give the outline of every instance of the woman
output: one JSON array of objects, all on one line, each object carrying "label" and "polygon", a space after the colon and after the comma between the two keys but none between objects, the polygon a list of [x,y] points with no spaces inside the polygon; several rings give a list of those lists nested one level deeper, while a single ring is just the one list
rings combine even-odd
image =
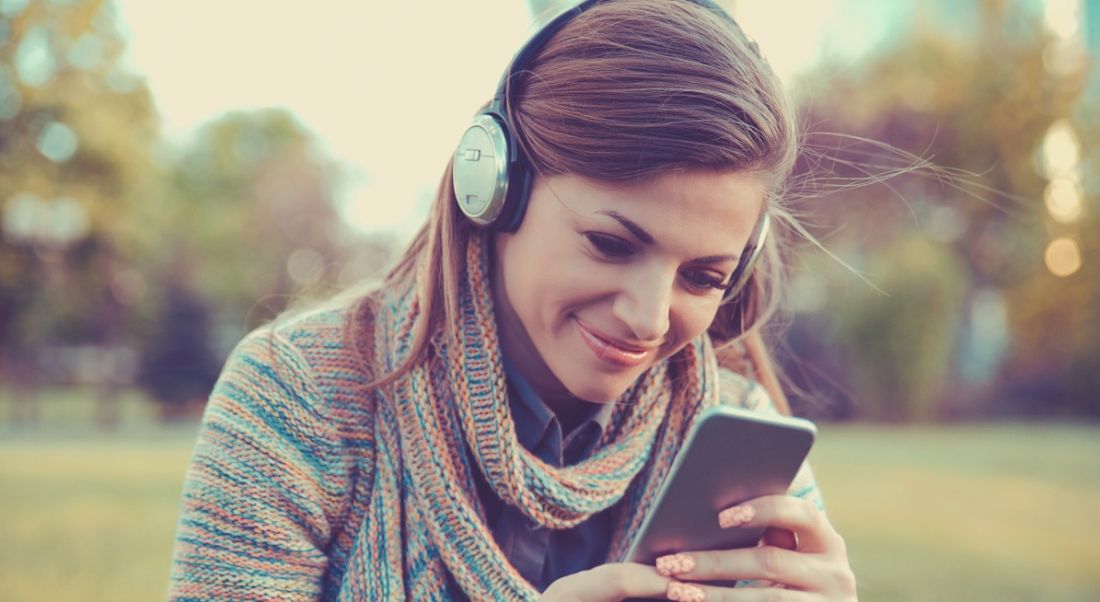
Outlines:
[{"label": "woman", "polygon": [[[718,402],[774,411],[764,387],[719,366],[715,348],[753,335],[776,302],[778,242],[767,234],[769,220],[789,220],[778,194],[796,156],[794,122],[775,76],[731,18],[702,0],[608,0],[585,3],[549,24],[518,53],[495,96],[464,137],[441,185],[430,219],[380,286],[276,322],[247,337],[232,354],[210,399],[186,483],[170,593],[176,599],[470,599],[618,600],[634,596],[680,600],[854,600],[855,586],[842,541],[824,517],[809,468],[803,467],[789,495],[758,498],[715,516],[715,527],[768,526],[761,547],[728,551],[684,551],[649,566],[621,562],[695,415]],[[703,585],[712,580],[739,580],[738,589]]]}]

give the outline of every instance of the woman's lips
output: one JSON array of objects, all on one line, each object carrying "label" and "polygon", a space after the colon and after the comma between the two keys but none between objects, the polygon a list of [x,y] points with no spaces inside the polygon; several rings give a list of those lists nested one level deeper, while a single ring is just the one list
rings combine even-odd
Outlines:
[{"label": "woman's lips", "polygon": [[639,365],[646,360],[650,350],[646,349],[641,350],[627,349],[616,345],[590,331],[579,319],[575,319],[581,338],[597,357],[617,365],[625,367],[631,367]]}]

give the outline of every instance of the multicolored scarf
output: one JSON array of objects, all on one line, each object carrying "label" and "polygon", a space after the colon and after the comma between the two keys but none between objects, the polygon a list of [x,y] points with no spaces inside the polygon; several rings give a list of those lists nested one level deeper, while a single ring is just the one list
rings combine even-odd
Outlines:
[{"label": "multicolored scarf", "polygon": [[[575,466],[555,467],[545,463],[519,445],[510,413],[492,305],[487,233],[476,233],[469,238],[460,317],[448,326],[457,331],[435,333],[427,357],[379,395],[376,418],[376,472],[363,533],[370,550],[361,575],[349,577],[368,599],[441,599],[457,595],[456,587],[473,599],[534,600],[540,594],[512,567],[493,538],[472,476],[479,469],[500,498],[546,528],[567,529],[618,503],[608,561],[622,561],[693,420],[702,409],[717,404],[717,361],[707,336],[701,336],[672,357],[646,371],[618,400],[612,419],[593,455]],[[394,370],[408,355],[419,306],[413,294],[378,308],[375,355],[387,370]]]}]

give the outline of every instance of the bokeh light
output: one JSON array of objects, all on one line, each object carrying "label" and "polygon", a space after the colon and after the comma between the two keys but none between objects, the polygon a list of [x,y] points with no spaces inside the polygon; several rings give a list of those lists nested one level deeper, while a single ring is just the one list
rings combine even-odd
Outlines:
[{"label": "bokeh light", "polygon": [[16,51],[15,64],[20,80],[27,85],[34,87],[42,86],[53,78],[57,65],[51,46],[49,29],[44,26],[39,26],[26,34]]},{"label": "bokeh light", "polygon": [[1047,246],[1044,256],[1046,267],[1053,275],[1060,277],[1066,277],[1074,274],[1081,268],[1082,260],[1080,249],[1076,241],[1070,238],[1063,237],[1052,240]]},{"label": "bokeh light", "polygon": [[1069,38],[1075,36],[1080,30],[1079,22],[1080,4],[1079,0],[1047,0],[1043,3],[1044,13],[1044,21],[1049,31],[1059,38]]},{"label": "bokeh light", "polygon": [[1081,217],[1083,208],[1082,191],[1080,186],[1074,179],[1066,177],[1058,177],[1048,183],[1044,193],[1044,201],[1047,209],[1052,218],[1061,223],[1071,223],[1076,221]]},{"label": "bokeh light", "polygon": [[78,138],[74,131],[63,123],[54,120],[46,125],[38,138],[36,146],[43,155],[55,163],[60,163],[66,161],[76,152],[78,145]]},{"label": "bokeh light", "polygon": [[1041,150],[1044,172],[1048,178],[1054,178],[1071,173],[1077,166],[1080,160],[1080,145],[1072,126],[1067,119],[1060,119],[1052,124],[1047,131],[1042,144]]}]

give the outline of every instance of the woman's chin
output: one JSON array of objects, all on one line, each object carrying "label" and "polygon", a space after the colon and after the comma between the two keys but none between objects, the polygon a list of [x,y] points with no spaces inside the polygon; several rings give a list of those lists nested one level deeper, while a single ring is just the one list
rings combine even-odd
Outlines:
[{"label": "woman's chin", "polygon": [[[576,386],[567,386],[570,394],[579,399],[593,403],[608,403],[616,401],[629,387],[633,382],[633,380],[624,383],[616,382],[594,382],[590,379],[585,379],[586,382],[577,383]],[[603,379],[608,378],[604,375]]]},{"label": "woman's chin", "polygon": [[556,374],[557,379],[573,397],[593,403],[607,403],[616,401],[628,390],[650,365],[627,367],[622,366],[611,369],[591,364],[578,364],[571,362],[564,362],[564,373]]}]

